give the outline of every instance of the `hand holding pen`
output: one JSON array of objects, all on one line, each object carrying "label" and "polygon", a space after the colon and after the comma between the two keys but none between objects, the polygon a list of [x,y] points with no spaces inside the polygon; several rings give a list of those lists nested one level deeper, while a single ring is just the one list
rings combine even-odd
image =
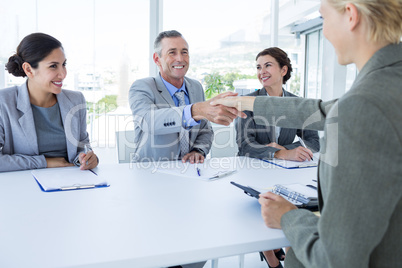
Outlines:
[{"label": "hand holding pen", "polygon": [[303,138],[301,138],[298,136],[299,141],[303,147],[309,151],[308,153],[312,155],[309,156],[311,157],[311,161],[313,161],[313,156],[311,152],[307,147],[302,139]]},{"label": "hand holding pen", "polygon": [[87,145],[84,145],[84,153],[81,153],[79,157],[79,160],[81,164],[80,169],[85,170],[95,168],[98,164],[98,159],[97,157],[92,150],[91,146],[89,144],[85,144]]}]

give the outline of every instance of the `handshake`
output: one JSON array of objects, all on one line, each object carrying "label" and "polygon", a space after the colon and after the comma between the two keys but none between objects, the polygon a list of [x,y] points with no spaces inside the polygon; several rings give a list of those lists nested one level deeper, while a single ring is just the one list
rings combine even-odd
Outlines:
[{"label": "handshake", "polygon": [[241,97],[237,96],[239,93],[230,92],[226,92],[220,94],[213,98],[207,101],[202,102],[194,103],[191,110],[193,119],[197,121],[204,119],[219,124],[227,126],[237,117],[246,118],[246,114],[241,111],[247,110],[252,111],[255,97],[247,97],[249,96]]}]

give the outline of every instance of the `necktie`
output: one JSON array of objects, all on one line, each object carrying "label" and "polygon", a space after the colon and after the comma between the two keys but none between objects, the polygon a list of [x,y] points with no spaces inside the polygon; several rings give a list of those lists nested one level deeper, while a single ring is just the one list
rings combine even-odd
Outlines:
[{"label": "necktie", "polygon": [[[180,156],[182,157],[188,153],[189,151],[189,131],[188,131],[182,127],[180,133],[179,137],[180,143]],[[179,106],[186,106],[184,92],[182,91],[176,91],[178,92],[174,93],[175,97],[179,100]]]}]

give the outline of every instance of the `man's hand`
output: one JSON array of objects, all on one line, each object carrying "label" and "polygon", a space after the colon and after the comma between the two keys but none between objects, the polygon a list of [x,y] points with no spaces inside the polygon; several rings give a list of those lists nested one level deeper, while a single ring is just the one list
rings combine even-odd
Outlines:
[{"label": "man's hand", "polygon": [[201,153],[194,151],[191,152],[183,156],[182,161],[184,163],[188,161],[192,164],[197,163],[203,163],[204,161],[204,157]]},{"label": "man's hand", "polygon": [[237,96],[237,93],[231,92],[226,92],[221,94],[220,94],[213,98],[207,101],[195,103],[192,106],[192,116],[194,120],[198,121],[202,119],[206,119],[212,122],[223,125],[229,125],[233,120],[239,116],[246,119],[246,115],[242,112],[241,112],[234,108],[221,105],[217,104],[218,105],[211,105],[211,103],[224,98],[231,96]]},{"label": "man's hand", "polygon": [[47,157],[45,158],[47,163],[47,168],[65,167],[71,166],[75,166],[74,165],[73,163],[69,163],[65,158],[61,157],[55,157],[53,158]]},{"label": "man's hand", "polygon": [[282,216],[287,212],[294,209],[297,209],[297,207],[282,197],[271,192],[260,194],[259,202],[261,205],[261,214],[266,225],[271,228],[281,229],[281,224],[280,224]]},{"label": "man's hand", "polygon": [[309,161],[313,159],[313,155],[312,151],[308,149],[301,146],[298,147],[290,150],[285,149],[278,151],[275,154],[275,158],[287,160],[297,161],[301,162],[305,161]]},{"label": "man's hand", "polygon": [[80,167],[81,170],[93,169],[94,168],[98,165],[98,159],[94,152],[92,150],[86,153],[80,153],[79,157]]},{"label": "man's hand", "polygon": [[[238,111],[245,111],[243,110],[253,111],[254,102],[256,97],[249,96],[233,97],[231,97],[236,95],[232,95],[230,96],[225,96],[225,98],[212,99],[211,105],[222,105],[235,108]],[[220,96],[219,94],[217,97]]]}]

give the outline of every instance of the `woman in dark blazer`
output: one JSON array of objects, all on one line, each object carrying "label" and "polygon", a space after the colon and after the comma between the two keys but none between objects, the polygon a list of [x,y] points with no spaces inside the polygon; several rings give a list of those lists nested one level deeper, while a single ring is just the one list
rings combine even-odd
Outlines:
[{"label": "woman in dark blazer", "polygon": [[[301,129],[279,128],[265,120],[266,124],[256,124],[253,112],[249,111],[245,111],[247,118],[237,118],[236,123],[237,141],[240,156],[247,156],[255,158],[266,159],[278,158],[287,160],[302,161],[308,160],[313,156],[311,151],[318,152],[320,148],[319,141],[319,137],[317,131]],[[283,89],[282,87],[291,77],[292,68],[290,60],[285,52],[276,46],[262,50],[256,57],[257,64],[257,75],[259,80],[264,87],[248,95],[249,96],[264,96],[289,97],[298,97]],[[299,141],[294,142],[296,135],[301,138],[309,149],[303,147]],[[278,122],[287,118],[279,117],[273,120]]]},{"label": "woman in dark blazer", "polygon": [[[316,131],[302,129],[280,128],[268,123],[263,117],[265,124],[256,124],[255,119],[255,115],[250,111],[245,111],[247,118],[237,118],[236,123],[237,141],[240,156],[247,156],[255,158],[266,159],[278,158],[287,160],[300,161],[310,160],[313,156],[311,149],[316,152],[320,149],[318,132]],[[257,76],[263,87],[263,88],[248,95],[250,96],[293,97],[298,97],[283,89],[282,85],[286,83],[291,76],[292,68],[290,60],[285,52],[279,48],[275,47],[271,47],[263,50],[256,56]],[[261,260],[265,259],[269,267],[283,267],[279,261],[284,259],[284,254],[283,250],[271,251],[260,252]],[[303,147],[299,141],[294,142],[296,135],[301,138],[310,149]],[[272,120],[276,122],[287,119],[283,117],[279,117]]]},{"label": "woman in dark blazer", "polygon": [[90,148],[88,134],[86,130],[86,106],[84,96],[79,92],[67,90],[62,90],[63,81],[66,76],[66,60],[62,44],[56,39],[46,34],[40,33],[34,33],[25,37],[18,46],[16,54],[11,56],[6,66],[8,72],[16,76],[27,77],[26,82],[20,86],[16,86],[0,90],[0,172],[7,171],[70,166],[77,165],[84,169],[90,169],[97,166],[99,160]]}]

